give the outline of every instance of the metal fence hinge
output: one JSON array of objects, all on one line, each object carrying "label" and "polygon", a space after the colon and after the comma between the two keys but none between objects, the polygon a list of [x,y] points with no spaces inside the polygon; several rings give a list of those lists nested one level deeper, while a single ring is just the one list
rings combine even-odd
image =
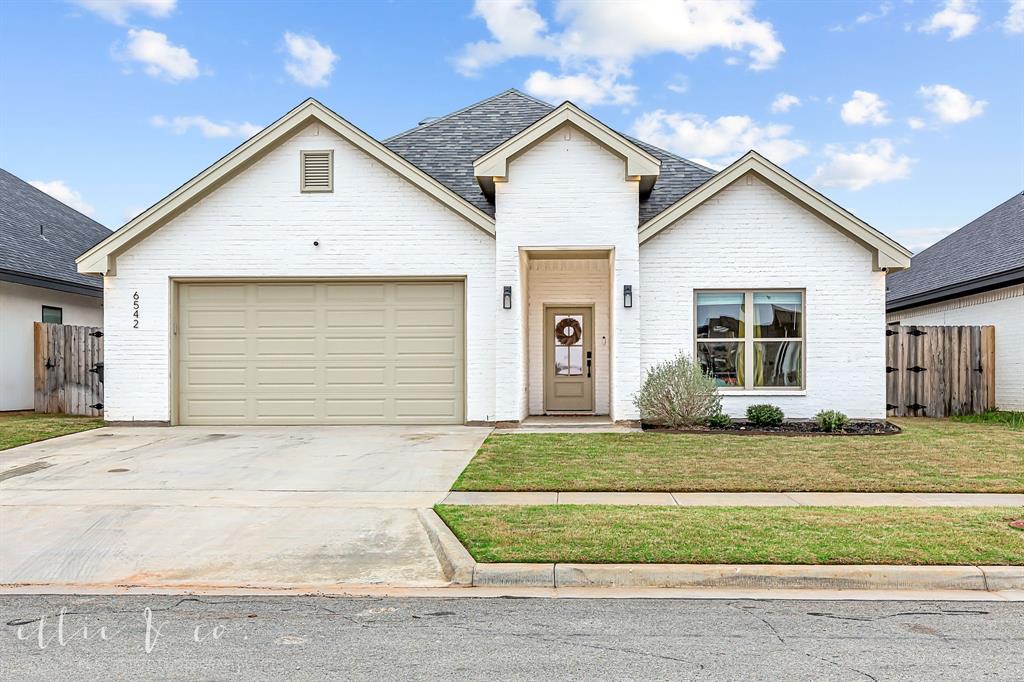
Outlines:
[{"label": "metal fence hinge", "polygon": [[97,338],[102,338],[105,334],[101,331],[93,331],[95,332],[91,332],[87,335]]},{"label": "metal fence hinge", "polygon": [[908,368],[907,371],[917,373],[923,372],[927,371],[927,368],[920,367],[915,365],[915,366]]},{"label": "metal fence hinge", "polygon": [[102,410],[104,406],[103,403],[97,403],[89,405],[90,408],[97,410]]}]

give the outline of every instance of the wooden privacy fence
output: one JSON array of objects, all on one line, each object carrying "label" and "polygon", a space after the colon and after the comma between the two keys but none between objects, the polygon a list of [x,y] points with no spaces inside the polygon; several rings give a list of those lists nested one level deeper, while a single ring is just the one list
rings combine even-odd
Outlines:
[{"label": "wooden privacy fence", "polygon": [[35,412],[102,416],[103,400],[103,332],[99,327],[74,326],[36,322],[34,326],[34,408]]},{"label": "wooden privacy fence", "polygon": [[995,407],[995,326],[941,326],[889,325],[886,330],[887,352],[887,412],[889,416],[916,416],[939,417],[967,414],[979,414]]}]

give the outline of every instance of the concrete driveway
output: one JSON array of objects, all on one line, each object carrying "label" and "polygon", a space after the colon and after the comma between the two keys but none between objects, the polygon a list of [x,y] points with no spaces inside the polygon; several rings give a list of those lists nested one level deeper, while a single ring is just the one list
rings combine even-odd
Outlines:
[{"label": "concrete driveway", "polygon": [[309,588],[350,583],[426,586],[446,584],[416,511],[441,500],[489,432],[488,428],[454,427],[132,427],[99,429],[0,452],[0,584],[107,587],[116,585]]}]

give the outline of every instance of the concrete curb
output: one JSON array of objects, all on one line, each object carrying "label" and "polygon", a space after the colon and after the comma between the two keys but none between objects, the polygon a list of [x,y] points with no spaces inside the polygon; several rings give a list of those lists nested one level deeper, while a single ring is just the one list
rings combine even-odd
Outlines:
[{"label": "concrete curb", "polygon": [[474,585],[474,575],[477,564],[473,558],[441,518],[431,509],[418,509],[418,514],[433,549],[441,565],[444,576],[452,585],[461,586]]},{"label": "concrete curb", "polygon": [[711,565],[689,564],[476,564],[472,585],[483,587],[514,586],[556,588],[602,587],[607,588],[723,588],[849,590],[960,590],[999,591],[1024,589],[1024,567],[1008,566],[985,567],[971,566],[898,566],[876,565],[837,566],[819,565]]}]

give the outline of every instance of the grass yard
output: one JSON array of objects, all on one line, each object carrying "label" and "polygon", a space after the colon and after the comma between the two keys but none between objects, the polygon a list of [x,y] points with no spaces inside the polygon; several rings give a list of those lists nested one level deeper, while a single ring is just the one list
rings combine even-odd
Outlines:
[{"label": "grass yard", "polygon": [[575,506],[470,506],[438,505],[435,509],[478,562],[811,564],[1024,565],[1024,531],[1009,528],[1008,521],[1024,517],[1024,509],[923,508],[783,507],[774,508]]},{"label": "grass yard", "polygon": [[47,414],[39,414],[31,412],[0,413],[0,451],[34,442],[100,427],[104,424],[102,419],[89,417]]},{"label": "grass yard", "polygon": [[666,491],[670,492],[737,491],[980,492],[1024,493],[1024,432],[998,421],[969,422],[927,419],[893,419],[905,430],[901,434],[885,436],[752,436],[713,434],[626,433],[524,434],[491,435],[452,487],[462,491]]}]

